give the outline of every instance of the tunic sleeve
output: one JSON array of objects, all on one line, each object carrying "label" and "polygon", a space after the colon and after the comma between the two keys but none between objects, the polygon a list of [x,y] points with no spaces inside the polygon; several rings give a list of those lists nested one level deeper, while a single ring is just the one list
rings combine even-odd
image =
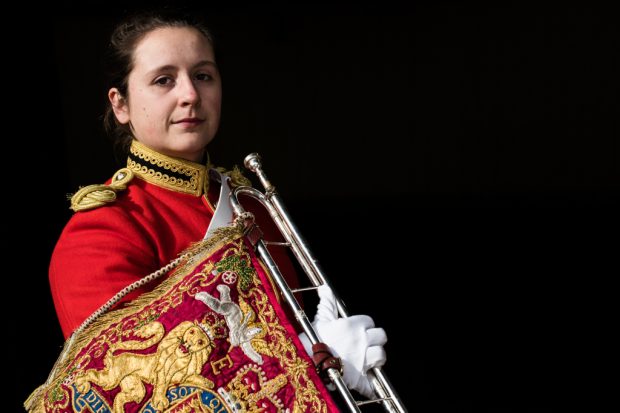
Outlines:
[{"label": "tunic sleeve", "polygon": [[[129,215],[114,206],[76,213],[71,219],[61,235],[52,255],[49,271],[50,286],[56,310],[63,333],[67,337],[89,316],[103,304],[126,286],[155,270],[157,264],[156,249],[145,230]],[[122,301],[128,301],[145,290],[133,292]]]}]

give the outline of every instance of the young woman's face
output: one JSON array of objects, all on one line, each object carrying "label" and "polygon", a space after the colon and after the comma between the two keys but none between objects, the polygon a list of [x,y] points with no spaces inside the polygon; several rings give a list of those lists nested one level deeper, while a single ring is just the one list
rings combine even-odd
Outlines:
[{"label": "young woman's face", "polygon": [[116,117],[123,124],[129,123],[135,137],[138,141],[159,152],[171,156],[197,162],[202,159],[206,146],[213,139],[219,124],[221,105],[221,83],[211,44],[199,31],[191,28],[161,28],[148,33],[138,44],[134,52],[134,67],[128,77],[128,92],[125,100],[114,87],[110,90],[109,95]]}]

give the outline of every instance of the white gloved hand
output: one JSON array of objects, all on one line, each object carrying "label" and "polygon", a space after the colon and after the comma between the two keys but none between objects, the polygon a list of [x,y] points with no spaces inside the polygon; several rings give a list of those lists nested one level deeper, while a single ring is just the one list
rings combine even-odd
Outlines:
[{"label": "white gloved hand", "polygon": [[[327,285],[318,287],[319,301],[316,315],[312,324],[321,341],[328,345],[334,356],[341,358],[343,366],[343,379],[348,388],[355,390],[368,398],[373,398],[373,391],[366,373],[369,369],[382,366],[386,360],[386,355],[383,346],[387,340],[386,332],[381,328],[375,328],[372,318],[365,315],[357,315],[344,318],[338,318],[338,313],[335,297],[331,289]],[[302,333],[300,338],[307,352],[312,355],[311,345],[306,335]]]}]

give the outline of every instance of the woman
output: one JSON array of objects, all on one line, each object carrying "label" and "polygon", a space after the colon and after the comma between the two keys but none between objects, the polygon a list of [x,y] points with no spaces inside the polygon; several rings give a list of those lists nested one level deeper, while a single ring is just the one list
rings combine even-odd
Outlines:
[{"label": "woman", "polygon": [[[121,147],[129,148],[128,170],[119,172],[123,182],[131,172],[139,179],[132,179],[115,200],[107,205],[86,203],[102,187],[87,187],[73,197],[72,208],[77,211],[64,230],[55,249],[50,266],[50,280],[54,299],[63,332],[67,337],[90,314],[126,285],[166,264],[192,243],[202,238],[213,213],[213,206],[208,197],[209,189],[206,166],[202,162],[208,144],[218,129],[221,104],[221,84],[209,33],[205,30],[182,25],[172,26],[159,17],[126,22],[114,32],[111,41],[112,57],[119,61],[109,65],[116,68],[108,95],[110,102],[106,117]],[[117,173],[110,182],[112,190],[119,177]],[[104,245],[107,253],[100,253]]]},{"label": "woman", "polygon": [[[222,88],[211,36],[203,25],[183,19],[150,15],[136,17],[120,25],[111,36],[112,67],[116,68],[108,94],[110,104],[105,120],[121,146],[128,151],[127,167],[120,170],[104,185],[92,185],[81,189],[72,197],[72,207],[76,212],[65,228],[55,248],[50,265],[50,283],[57,314],[65,337],[69,337],[91,314],[128,285],[165,266],[193,243],[203,239],[213,217],[220,185],[209,177],[207,146],[216,134],[220,119]],[[339,320],[333,313],[333,296],[323,290],[321,304],[324,311],[315,323],[323,340],[344,360],[347,385],[371,398],[372,394],[365,373],[369,368],[382,365],[386,359],[382,346],[386,341],[383,329],[376,329],[369,317],[361,315]],[[284,254],[274,251],[276,260],[291,284],[295,284],[294,269]],[[274,227],[262,219],[260,208],[250,207],[269,239],[275,235]],[[121,302],[125,303],[156,286],[152,283],[129,293]],[[229,174],[233,185],[245,182],[237,170]]]}]

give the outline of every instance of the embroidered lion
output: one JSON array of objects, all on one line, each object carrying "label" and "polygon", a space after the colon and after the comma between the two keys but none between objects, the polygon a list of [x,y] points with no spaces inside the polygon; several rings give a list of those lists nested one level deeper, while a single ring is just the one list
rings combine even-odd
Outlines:
[{"label": "embroidered lion", "polygon": [[[117,343],[111,346],[104,359],[105,367],[101,370],[90,369],[78,376],[75,381],[76,388],[82,393],[87,393],[93,382],[105,390],[111,390],[119,386],[121,390],[114,399],[113,408],[114,413],[124,412],[124,404],[132,401],[138,403],[142,401],[146,393],[144,383],[153,384],[152,406],[160,411],[168,407],[169,403],[166,397],[166,391],[173,384],[188,384],[204,388],[214,388],[214,383],[199,375],[212,350],[211,340],[204,331],[196,322],[184,321],[166,335],[162,324],[155,321],[140,328],[135,334],[148,339],[144,341],[129,341]],[[137,351],[146,349],[159,343],[156,353],[149,354],[136,354],[128,351],[115,355],[114,353],[120,350]]]}]

